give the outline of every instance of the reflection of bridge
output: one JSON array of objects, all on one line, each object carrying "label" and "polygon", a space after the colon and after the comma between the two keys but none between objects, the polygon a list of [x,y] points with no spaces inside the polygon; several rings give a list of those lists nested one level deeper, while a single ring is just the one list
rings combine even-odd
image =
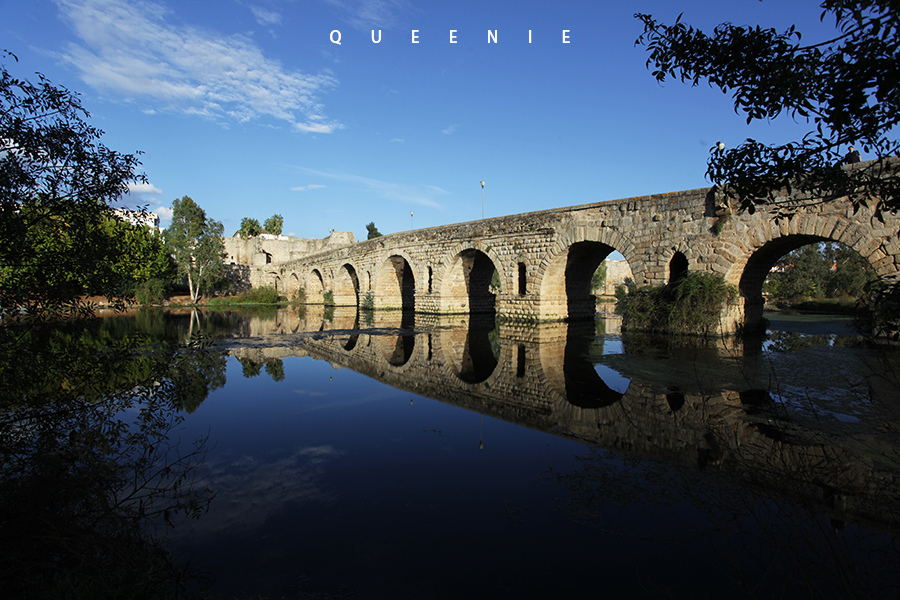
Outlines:
[{"label": "reflection of bridge", "polygon": [[[601,261],[614,250],[624,255],[638,284],[663,284],[689,270],[719,273],[740,289],[744,304],[726,311],[721,322],[722,331],[734,331],[743,321],[752,326],[762,315],[762,283],[776,260],[789,251],[809,243],[832,240],[850,246],[869,261],[881,278],[894,278],[900,273],[900,245],[893,236],[900,227],[899,216],[885,215],[886,223],[879,222],[867,208],[855,212],[847,198],[830,201],[796,198],[797,212],[792,218],[778,220],[764,206],[753,213],[734,214],[722,196],[707,188],[535,212],[394,234],[285,262],[256,267],[250,276],[253,285],[275,285],[282,293],[291,294],[302,287],[309,302],[315,302],[330,289],[336,305],[359,306],[368,297],[376,308],[405,308],[420,313],[451,314],[497,313],[512,319],[548,321],[589,317],[595,311],[590,278]],[[499,276],[500,289],[490,285],[495,269]]]},{"label": "reflection of bridge", "polygon": [[[720,379],[674,381],[678,374],[666,373],[667,382],[659,383],[633,378],[624,392],[613,390],[598,374],[590,358],[593,325],[556,323],[528,326],[489,323],[486,327],[461,316],[450,322],[417,323],[415,331],[400,328],[402,316],[399,312],[382,313],[372,329],[360,329],[357,310],[337,310],[332,320],[323,319],[322,307],[308,307],[303,319],[290,310],[280,312],[277,321],[251,321],[244,332],[252,338],[237,342],[231,354],[258,362],[293,356],[309,356],[355,371],[396,388],[532,428],[594,443],[604,448],[663,458],[683,464],[709,465],[746,472],[749,479],[773,491],[791,489],[792,501],[829,498],[830,509],[846,519],[896,531],[900,485],[895,473],[876,467],[876,462],[832,443],[822,432],[806,432],[808,437],[798,436],[798,428],[782,420],[764,385],[771,373],[764,367],[757,382],[751,377],[759,356],[745,356],[733,339],[717,340],[721,362],[708,370]],[[778,428],[782,424],[793,430],[790,436]]]}]

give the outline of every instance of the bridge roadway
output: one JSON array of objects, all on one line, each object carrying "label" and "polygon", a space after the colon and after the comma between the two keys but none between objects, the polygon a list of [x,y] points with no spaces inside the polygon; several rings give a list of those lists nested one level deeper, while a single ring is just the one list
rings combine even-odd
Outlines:
[{"label": "bridge roadway", "polygon": [[[595,300],[591,293],[591,277],[599,263],[615,250],[627,259],[638,285],[661,285],[687,271],[718,273],[741,291],[740,302],[723,310],[718,329],[722,333],[732,333],[745,324],[753,327],[762,317],[762,284],[779,257],[803,245],[823,241],[837,241],[859,252],[882,279],[900,278],[900,215],[885,215],[883,223],[866,207],[856,211],[846,197],[822,203],[821,199],[795,196],[782,198],[797,206],[792,218],[779,218],[764,205],[753,214],[736,212],[722,194],[711,188],[661,194],[528,213],[392,234],[282,263],[254,267],[250,274],[250,285],[272,285],[288,296],[302,289],[308,302],[316,302],[329,290],[337,306],[371,305],[379,309],[410,309],[417,313],[448,314],[498,314],[509,320],[542,321],[575,320],[594,316]],[[499,289],[490,285],[495,269],[499,276]]]},{"label": "bridge roadway", "polygon": [[[418,317],[412,330],[399,312],[376,313],[377,322],[360,327],[359,312],[352,308],[338,309],[328,316],[321,306],[310,306],[301,317],[294,308],[281,311],[276,319],[252,318],[246,325],[243,339],[230,342],[232,355],[261,364],[273,360],[304,355],[358,372],[395,388],[531,428],[595,444],[603,448],[695,467],[741,472],[745,483],[765,489],[767,494],[804,505],[808,503],[843,520],[872,526],[879,530],[900,533],[900,478],[894,469],[886,469],[876,457],[895,455],[889,437],[882,448],[874,437],[869,440],[866,453],[860,454],[830,442],[835,433],[806,429],[797,424],[766,391],[773,373],[758,349],[745,349],[735,337],[718,338],[701,348],[684,348],[684,362],[690,363],[694,352],[719,355],[719,362],[698,375],[695,368],[671,369],[659,375],[659,363],[643,364],[639,353],[629,352],[622,371],[628,388],[604,381],[590,360],[593,323],[499,324],[482,328],[465,316],[446,318]],[[883,399],[892,399],[896,392],[888,385],[870,391]]]}]

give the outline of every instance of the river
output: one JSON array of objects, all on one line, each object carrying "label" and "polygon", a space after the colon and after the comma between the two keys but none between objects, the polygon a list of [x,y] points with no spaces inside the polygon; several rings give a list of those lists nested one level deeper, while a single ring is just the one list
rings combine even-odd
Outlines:
[{"label": "river", "polygon": [[896,597],[900,590],[900,400],[898,352],[871,347],[841,318],[770,316],[770,331],[763,338],[710,341],[623,335],[614,316],[586,324],[518,324],[384,312],[362,313],[310,306],[251,312],[161,312],[107,317],[91,325],[99,339],[140,337],[141,347],[185,342],[199,358],[170,378],[179,392],[179,421],[166,440],[185,455],[198,438],[206,442],[191,479],[216,494],[203,515],[158,529],[177,560],[189,562],[195,578],[190,591],[226,598],[543,598]]}]

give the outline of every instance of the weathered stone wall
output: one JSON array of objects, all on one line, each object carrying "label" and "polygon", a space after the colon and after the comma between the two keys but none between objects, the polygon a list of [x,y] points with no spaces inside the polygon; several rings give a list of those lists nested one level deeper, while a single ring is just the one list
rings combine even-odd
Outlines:
[{"label": "weathered stone wall", "polygon": [[353,232],[332,232],[328,237],[321,239],[313,239],[297,238],[281,235],[263,234],[249,238],[243,238],[237,235],[224,238],[226,256],[224,260],[228,264],[245,265],[257,267],[275,263],[283,263],[312,254],[335,248],[351,245],[355,243],[355,238]]}]

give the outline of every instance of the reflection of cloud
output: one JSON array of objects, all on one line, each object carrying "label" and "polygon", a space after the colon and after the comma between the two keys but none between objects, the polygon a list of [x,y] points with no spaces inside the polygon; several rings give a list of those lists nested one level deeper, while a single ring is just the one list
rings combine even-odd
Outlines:
[{"label": "reflection of cloud", "polygon": [[323,392],[314,391],[310,390],[304,390],[296,389],[292,391],[294,394],[310,396],[311,397],[319,397],[327,395]]},{"label": "reflection of cloud", "polygon": [[326,502],[332,498],[332,493],[323,488],[321,481],[328,461],[335,459],[342,454],[330,446],[316,446],[299,449],[291,455],[268,463],[251,456],[238,457],[230,462],[217,464],[208,456],[204,468],[208,472],[203,480],[216,494],[208,513],[197,520],[191,520],[178,525],[174,532],[175,537],[192,538],[222,533],[253,529],[290,505],[312,502]]},{"label": "reflection of cloud", "polygon": [[[285,70],[279,62],[265,56],[259,46],[247,36],[231,35],[168,22],[168,8],[152,1],[130,2],[123,0],[54,0],[82,43],[70,45],[61,57],[79,70],[84,81],[97,89],[126,99],[149,103],[151,112],[159,109],[216,119],[244,121],[265,116],[288,122],[295,130],[328,133],[342,126],[325,118],[318,96],[337,82],[331,75],[311,75]],[[274,12],[258,12],[257,19],[276,19]]]}]

